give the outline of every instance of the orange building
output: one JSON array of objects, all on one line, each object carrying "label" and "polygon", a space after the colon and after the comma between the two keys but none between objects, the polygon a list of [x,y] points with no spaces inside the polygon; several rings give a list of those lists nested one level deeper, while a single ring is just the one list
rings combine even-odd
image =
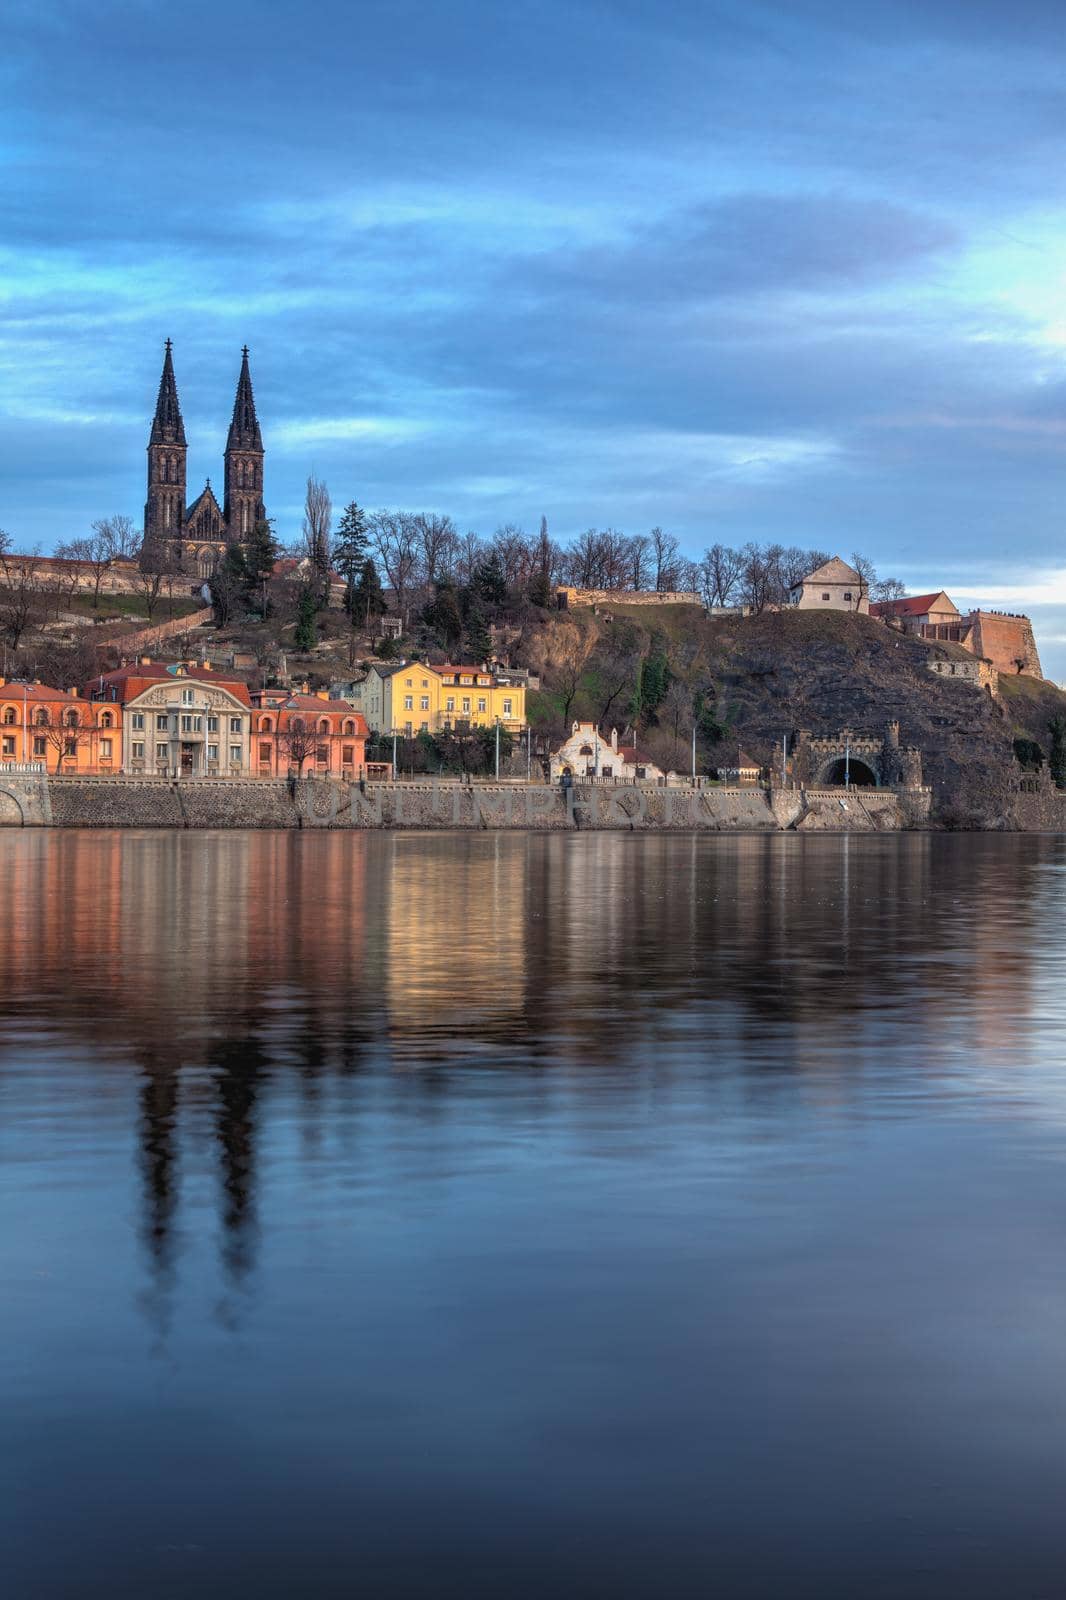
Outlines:
[{"label": "orange building", "polygon": [[346,701],[331,700],[327,692],[295,693],[275,687],[252,692],[253,773],[258,777],[299,776],[311,775],[356,780],[366,777],[365,748],[369,730],[365,718]]},{"label": "orange building", "polygon": [[76,689],[65,691],[34,682],[6,681],[0,678],[0,767],[21,763],[43,763],[48,771],[60,774],[107,774],[122,771],[122,738],[121,715],[116,708],[95,704],[80,697]]}]

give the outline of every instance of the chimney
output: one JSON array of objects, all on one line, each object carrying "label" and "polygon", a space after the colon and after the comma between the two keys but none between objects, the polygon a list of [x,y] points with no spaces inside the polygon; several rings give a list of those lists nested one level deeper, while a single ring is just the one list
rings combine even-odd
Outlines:
[{"label": "chimney", "polygon": [[611,743],[612,751],[617,752],[618,748],[618,733],[616,727],[612,727],[611,734]]},{"label": "chimney", "polygon": [[329,699],[329,692],[325,689],[319,689],[316,693],[316,697],[327,702]]},{"label": "chimney", "polygon": [[202,664],[204,670],[208,671],[212,670],[210,661],[205,659]]},{"label": "chimney", "polygon": [[151,664],[151,656],[145,655],[140,658],[140,665],[147,666]]},{"label": "chimney", "polygon": [[78,696],[78,691],[77,687],[72,686],[68,691],[71,696],[77,698]]}]

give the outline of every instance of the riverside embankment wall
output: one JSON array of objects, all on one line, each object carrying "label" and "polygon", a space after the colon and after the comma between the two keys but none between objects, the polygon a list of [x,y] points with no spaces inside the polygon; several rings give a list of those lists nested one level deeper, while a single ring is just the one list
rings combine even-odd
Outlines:
[{"label": "riverside embankment wall", "polygon": [[54,826],[102,828],[291,828],[522,829],[577,832],[586,829],[748,831],[894,831],[928,822],[928,792],[797,790],[661,788],[578,784],[568,791],[541,785],[467,785],[443,782],[359,785],[307,780],[294,784],[283,781],[164,780],[49,778],[50,820]]}]

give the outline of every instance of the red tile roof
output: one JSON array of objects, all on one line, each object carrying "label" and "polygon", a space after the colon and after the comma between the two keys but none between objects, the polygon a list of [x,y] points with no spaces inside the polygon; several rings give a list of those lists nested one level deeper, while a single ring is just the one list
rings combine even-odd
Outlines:
[{"label": "red tile roof", "polygon": [[938,591],[931,594],[909,597],[888,601],[871,603],[870,612],[873,616],[903,615],[923,615],[927,613],[934,602],[938,600],[944,592]]},{"label": "red tile roof", "polygon": [[149,662],[129,665],[97,676],[90,680],[85,689],[86,698],[101,697],[105,688],[114,691],[108,697],[124,704],[150,687],[165,681],[209,683],[225,690],[246,705],[250,705],[248,687],[244,680],[226,675],[204,666],[182,666],[179,673],[175,664]]}]

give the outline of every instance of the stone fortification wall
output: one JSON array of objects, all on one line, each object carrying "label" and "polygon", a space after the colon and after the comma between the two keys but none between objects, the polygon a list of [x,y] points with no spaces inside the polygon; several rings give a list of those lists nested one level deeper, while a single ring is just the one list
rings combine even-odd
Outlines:
[{"label": "stone fortification wall", "polygon": [[966,644],[975,655],[987,659],[1002,674],[1014,674],[1021,673],[1039,678],[1043,676],[1032,625],[1028,616],[976,611],[967,619],[972,625]]},{"label": "stone fortification wall", "polygon": [[40,826],[52,823],[49,787],[43,767],[35,763],[7,764],[0,771],[0,826]]},{"label": "stone fortification wall", "polygon": [[49,778],[52,823],[60,827],[237,829],[272,828],[530,829],[539,831],[636,830],[774,831],[791,828],[865,832],[890,830],[927,821],[918,796],[908,810],[908,798],[891,791],[851,791],[842,807],[841,791],[765,790],[754,788],[664,788],[578,783],[567,791],[544,785],[467,785],[443,782],[359,785],[306,780],[294,785],[281,781],[83,779]]},{"label": "stone fortification wall", "polygon": [[702,605],[699,594],[695,591],[672,592],[583,589],[571,586],[561,586],[556,591],[557,604],[560,609],[568,609],[606,604],[647,606],[652,605],[681,604]]}]

